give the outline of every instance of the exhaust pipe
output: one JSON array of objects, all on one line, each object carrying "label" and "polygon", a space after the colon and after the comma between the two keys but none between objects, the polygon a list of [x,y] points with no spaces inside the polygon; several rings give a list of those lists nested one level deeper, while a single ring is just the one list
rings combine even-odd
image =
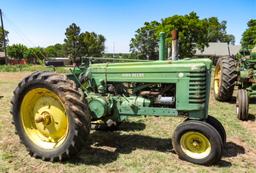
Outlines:
[{"label": "exhaust pipe", "polygon": [[173,61],[178,60],[178,48],[179,50],[178,45],[178,31],[177,30],[173,30],[171,31],[172,39],[172,54],[171,58]]},{"label": "exhaust pipe", "polygon": [[163,61],[166,60],[166,51],[165,48],[166,50],[165,41],[165,33],[163,32],[160,33],[159,48],[159,61]]}]

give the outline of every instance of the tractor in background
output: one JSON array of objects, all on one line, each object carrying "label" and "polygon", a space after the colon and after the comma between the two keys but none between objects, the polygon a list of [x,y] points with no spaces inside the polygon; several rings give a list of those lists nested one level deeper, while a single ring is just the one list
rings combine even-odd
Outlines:
[{"label": "tractor in background", "polygon": [[249,119],[249,98],[253,98],[256,97],[256,45],[251,51],[245,50],[241,50],[240,53],[239,58],[229,57],[224,57],[219,59],[216,65],[214,75],[214,91],[215,99],[219,101],[230,101],[232,98],[234,87],[237,86],[238,88],[236,99],[236,110],[237,118],[244,121]]},{"label": "tractor in background", "polygon": [[129,117],[138,116],[148,116],[171,117],[183,116],[187,119],[177,127],[172,137],[172,142],[174,149],[180,158],[196,164],[211,165],[217,162],[221,159],[224,145],[226,141],[226,133],[224,128],[220,122],[212,116],[208,115],[209,98],[211,77],[212,62],[208,59],[195,59],[185,58],[182,60],[167,60],[165,41],[165,33],[160,33],[160,40],[159,61],[92,64],[90,61],[74,68],[70,74],[60,74],[53,72],[38,71],[33,73],[22,80],[15,89],[13,98],[11,102],[12,106],[11,111],[13,118],[13,123],[22,142],[32,156],[49,161],[61,161],[77,154],[83,147],[88,138],[91,127],[91,123],[98,121],[102,121],[109,127],[118,125]]}]

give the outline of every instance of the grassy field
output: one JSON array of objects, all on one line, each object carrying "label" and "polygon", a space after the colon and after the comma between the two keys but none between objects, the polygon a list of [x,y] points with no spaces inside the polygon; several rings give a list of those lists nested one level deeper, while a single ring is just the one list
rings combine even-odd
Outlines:
[{"label": "grassy field", "polygon": [[30,157],[21,143],[20,145],[19,138],[14,133],[14,128],[11,123],[11,116],[9,112],[12,93],[18,82],[30,72],[18,72],[14,73],[0,72],[0,95],[5,96],[0,101],[0,172],[15,172],[19,173],[26,172],[35,172],[39,173],[44,172],[95,172],[99,173],[104,172],[190,172],[256,172],[256,124],[255,120],[256,108],[254,103],[250,104],[250,121],[246,122],[237,121],[235,114],[235,103],[222,103],[215,101],[211,92],[209,114],[218,118],[223,124],[227,132],[227,143],[224,150],[224,155],[221,161],[217,165],[208,167],[196,165],[183,161],[179,160],[177,156],[172,149],[171,142],[171,136],[176,126],[183,121],[183,118],[164,118],[156,117],[144,118],[146,117],[131,118],[129,123],[122,124],[119,130],[114,132],[92,131],[88,142],[88,146],[84,148],[77,158],[61,163],[54,163],[46,162]]},{"label": "grassy field", "polygon": [[69,72],[70,67],[55,67],[55,68],[50,66],[38,65],[27,64],[25,65],[0,65],[0,72],[25,72],[42,71],[56,71],[61,73],[65,73]]}]

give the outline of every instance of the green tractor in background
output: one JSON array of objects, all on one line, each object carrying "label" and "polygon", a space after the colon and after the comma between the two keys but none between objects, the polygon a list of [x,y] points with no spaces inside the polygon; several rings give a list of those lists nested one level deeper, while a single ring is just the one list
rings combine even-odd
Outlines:
[{"label": "green tractor in background", "polygon": [[234,87],[237,86],[238,88],[236,100],[236,108],[237,118],[240,120],[248,120],[249,116],[249,98],[254,98],[256,95],[256,45],[251,51],[245,50],[241,50],[238,56],[237,60],[233,57],[224,57],[219,59],[216,65],[214,75],[214,91],[215,99],[219,101],[230,101],[232,98]]},{"label": "green tractor in background", "polygon": [[167,60],[165,41],[164,33],[161,33],[159,57],[159,61],[155,61],[120,63],[108,63],[94,64],[88,63],[74,68],[71,73],[66,75],[53,72],[35,72],[22,80],[15,89],[13,98],[11,102],[12,105],[11,112],[16,130],[22,142],[32,156],[45,160],[54,161],[60,161],[76,154],[80,151],[87,140],[90,132],[91,124],[98,121],[104,122],[108,127],[116,126],[129,117],[138,116],[151,116],[174,117],[181,116],[185,117],[185,121],[177,126],[172,137],[172,142],[174,149],[181,159],[197,164],[210,165],[218,162],[221,158],[224,144],[226,143],[226,133],[224,128],[220,122],[215,118],[208,115],[208,110],[211,76],[212,62],[208,59],[194,59],[186,58],[182,60],[173,61]]}]

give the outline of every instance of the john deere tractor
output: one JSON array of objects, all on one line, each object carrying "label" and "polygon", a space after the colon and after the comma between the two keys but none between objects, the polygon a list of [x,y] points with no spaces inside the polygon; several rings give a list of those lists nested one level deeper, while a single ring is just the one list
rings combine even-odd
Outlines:
[{"label": "john deere tractor", "polygon": [[174,117],[181,116],[185,117],[185,121],[177,126],[172,137],[172,141],[174,149],[180,158],[196,164],[210,165],[215,163],[221,159],[223,147],[226,141],[226,135],[225,130],[220,122],[215,118],[208,115],[209,96],[212,64],[209,59],[193,59],[187,58],[175,61],[166,60],[165,39],[164,33],[161,32],[159,61],[113,63],[91,64],[87,65],[83,64],[79,67],[75,67],[70,74],[60,74],[53,72],[35,72],[23,79],[18,85],[14,92],[11,111],[17,132],[22,142],[32,156],[48,161],[61,161],[77,154],[83,146],[87,139],[90,132],[91,124],[98,121],[103,121],[107,127],[116,126],[129,117],[147,115],[145,116]]},{"label": "john deere tractor", "polygon": [[214,92],[216,100],[223,101],[230,101],[232,98],[234,87],[237,86],[238,88],[236,100],[236,110],[237,118],[241,120],[248,120],[249,98],[252,98],[256,96],[256,47],[253,48],[249,54],[245,53],[249,51],[241,50],[240,53],[240,57],[236,59],[233,57],[224,57],[219,59],[216,66],[214,74]]}]

